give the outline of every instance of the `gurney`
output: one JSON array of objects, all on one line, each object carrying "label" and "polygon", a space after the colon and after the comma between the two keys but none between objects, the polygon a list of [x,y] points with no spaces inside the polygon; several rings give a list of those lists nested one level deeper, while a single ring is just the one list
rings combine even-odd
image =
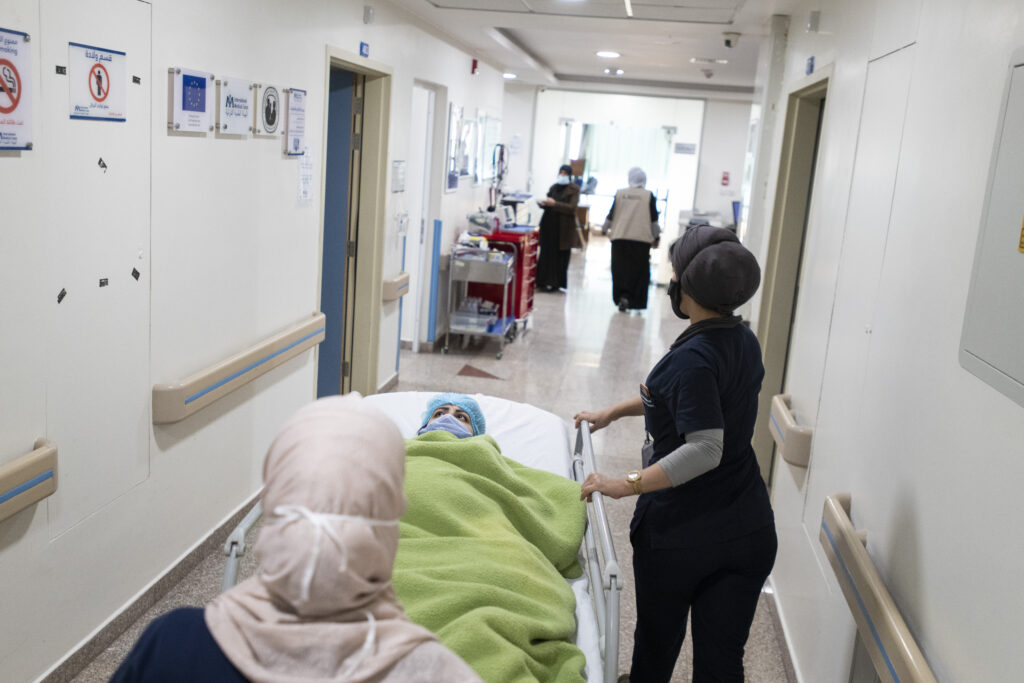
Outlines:
[{"label": "gurney", "polygon": [[[586,658],[585,676],[589,683],[616,681],[618,671],[620,574],[601,494],[595,494],[587,508],[587,521],[579,558],[584,570],[582,577],[567,580],[576,598],[575,617],[576,625],[575,642]],[[475,396],[487,420],[487,433],[497,441],[503,455],[522,464],[581,482],[589,472],[595,471],[594,456],[588,427],[585,422],[577,432],[574,447],[570,448],[569,431],[565,422],[557,416],[530,405],[479,394]],[[422,412],[434,392],[396,392],[370,396],[366,399],[380,408],[395,421],[404,437],[413,437],[420,426]],[[258,520],[261,513],[258,503],[230,535],[224,547],[227,558],[223,588],[228,589],[236,583],[240,556],[246,551],[245,535]]]}]

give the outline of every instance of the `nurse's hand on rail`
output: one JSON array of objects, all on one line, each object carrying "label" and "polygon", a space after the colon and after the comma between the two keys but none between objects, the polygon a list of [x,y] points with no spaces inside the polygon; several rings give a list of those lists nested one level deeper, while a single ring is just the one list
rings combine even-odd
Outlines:
[{"label": "nurse's hand on rail", "polygon": [[574,428],[578,429],[582,421],[587,421],[590,425],[590,430],[592,433],[604,427],[608,426],[611,422],[609,411],[592,412],[590,411],[582,411],[574,415]]},{"label": "nurse's hand on rail", "polygon": [[595,472],[587,476],[581,487],[581,500],[591,501],[591,495],[595,492],[599,492],[606,496],[614,499],[618,499],[633,494],[632,486],[624,479],[614,479]]}]

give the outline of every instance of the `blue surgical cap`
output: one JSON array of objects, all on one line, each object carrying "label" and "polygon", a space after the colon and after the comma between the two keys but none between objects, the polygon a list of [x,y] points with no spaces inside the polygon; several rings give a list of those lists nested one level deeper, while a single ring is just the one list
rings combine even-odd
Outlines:
[{"label": "blue surgical cap", "polygon": [[427,407],[422,419],[422,426],[426,424],[435,410],[444,405],[454,405],[464,410],[470,417],[474,435],[484,434],[486,430],[486,423],[482,412],[477,402],[472,398],[463,394],[448,392],[444,392],[436,395],[428,402]]}]

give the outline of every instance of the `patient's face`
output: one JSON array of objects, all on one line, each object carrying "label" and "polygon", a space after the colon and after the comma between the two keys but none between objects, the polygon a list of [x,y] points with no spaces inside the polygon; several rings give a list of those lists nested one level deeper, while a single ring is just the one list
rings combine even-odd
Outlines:
[{"label": "patient's face", "polygon": [[461,408],[451,404],[445,404],[435,409],[427,423],[427,425],[444,415],[451,415],[464,424],[470,433],[474,433],[471,419],[468,413]]}]

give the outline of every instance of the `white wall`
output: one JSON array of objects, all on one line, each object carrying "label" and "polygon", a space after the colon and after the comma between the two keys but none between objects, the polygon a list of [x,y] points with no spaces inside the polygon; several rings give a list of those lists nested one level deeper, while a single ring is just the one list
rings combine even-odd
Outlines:
[{"label": "white wall", "polygon": [[[373,26],[362,24],[362,2],[313,2],[156,0],[150,5],[132,0],[3,0],[0,25],[32,33],[35,150],[0,155],[6,215],[0,235],[0,387],[0,465],[28,451],[36,437],[60,434],[61,482],[56,495],[0,524],[0,666],[5,680],[30,680],[42,674],[184,554],[258,489],[264,450],[283,419],[313,396],[315,376],[312,352],[305,353],[186,420],[169,426],[152,427],[148,399],[152,383],[177,380],[306,317],[318,304],[320,186],[315,186],[313,206],[298,205],[296,160],[283,158],[279,140],[171,136],[166,129],[167,67],[182,66],[308,90],[306,133],[317,170],[323,164],[325,49],[328,44],[357,55],[360,41],[369,42],[372,60],[392,69],[390,159],[407,159],[406,118],[414,78],[436,83],[468,110],[502,108],[502,78],[486,65],[470,77],[470,57],[411,25],[407,17],[380,3]],[[66,64],[68,40],[114,48],[128,46],[128,73],[143,80],[129,95],[129,124],[66,122],[68,77],[55,75],[54,64]],[[67,220],[95,206],[95,184],[105,177],[131,191],[103,194],[112,217],[124,206],[136,207],[137,218],[97,223]],[[464,187],[439,202],[448,239],[487,188]],[[381,383],[393,373],[398,334],[395,307],[385,307],[381,325]],[[400,195],[388,195],[384,276],[392,276],[401,264],[392,216],[403,209]],[[141,435],[141,442],[106,443],[111,418]],[[139,129],[144,139],[123,151],[128,132]],[[98,169],[94,149],[108,161],[108,175]],[[94,276],[110,275],[110,287],[98,289]],[[63,285],[70,294],[61,305],[54,300]],[[127,276],[134,265],[142,272],[138,284]],[[121,476],[126,461],[139,478]],[[71,366],[74,375],[47,369]],[[118,295],[131,304],[118,311]],[[58,359],[53,349],[74,353]]]},{"label": "white wall", "polygon": [[[701,137],[699,166],[694,203],[694,210],[705,212],[718,212],[726,224],[732,223],[732,202],[740,200],[751,107],[750,102],[707,100]],[[729,173],[728,185],[722,185],[723,173]]]},{"label": "white wall", "polygon": [[532,151],[534,110],[537,92],[536,86],[507,82],[505,86],[504,105],[502,116],[502,142],[506,145],[509,159],[509,169],[505,182],[505,191],[530,191],[531,184],[530,173],[530,159]]},{"label": "white wall", "polygon": [[[791,23],[780,99],[767,105],[784,107],[786,94],[804,80],[807,57],[815,56],[817,67],[832,64],[792,340],[807,351],[791,355],[786,388],[806,425],[816,428],[810,465],[806,472],[778,462],[773,496],[781,551],[773,577],[782,618],[801,681],[846,681],[854,625],[817,540],[825,495],[851,492],[853,524],[868,533],[867,548],[940,681],[990,681],[1014,679],[1024,662],[1017,640],[1024,627],[1019,570],[1024,564],[1024,547],[1014,539],[1013,523],[1024,511],[1017,485],[1024,477],[1024,410],[961,368],[956,360],[998,109],[1011,51],[1024,41],[1024,5],[1006,0],[982,0],[968,5],[951,0],[896,3],[801,3]],[[773,132],[772,165],[777,166],[784,115],[780,109]],[[804,33],[808,11],[822,9],[822,32]],[[769,222],[771,204],[760,213]]]}]

